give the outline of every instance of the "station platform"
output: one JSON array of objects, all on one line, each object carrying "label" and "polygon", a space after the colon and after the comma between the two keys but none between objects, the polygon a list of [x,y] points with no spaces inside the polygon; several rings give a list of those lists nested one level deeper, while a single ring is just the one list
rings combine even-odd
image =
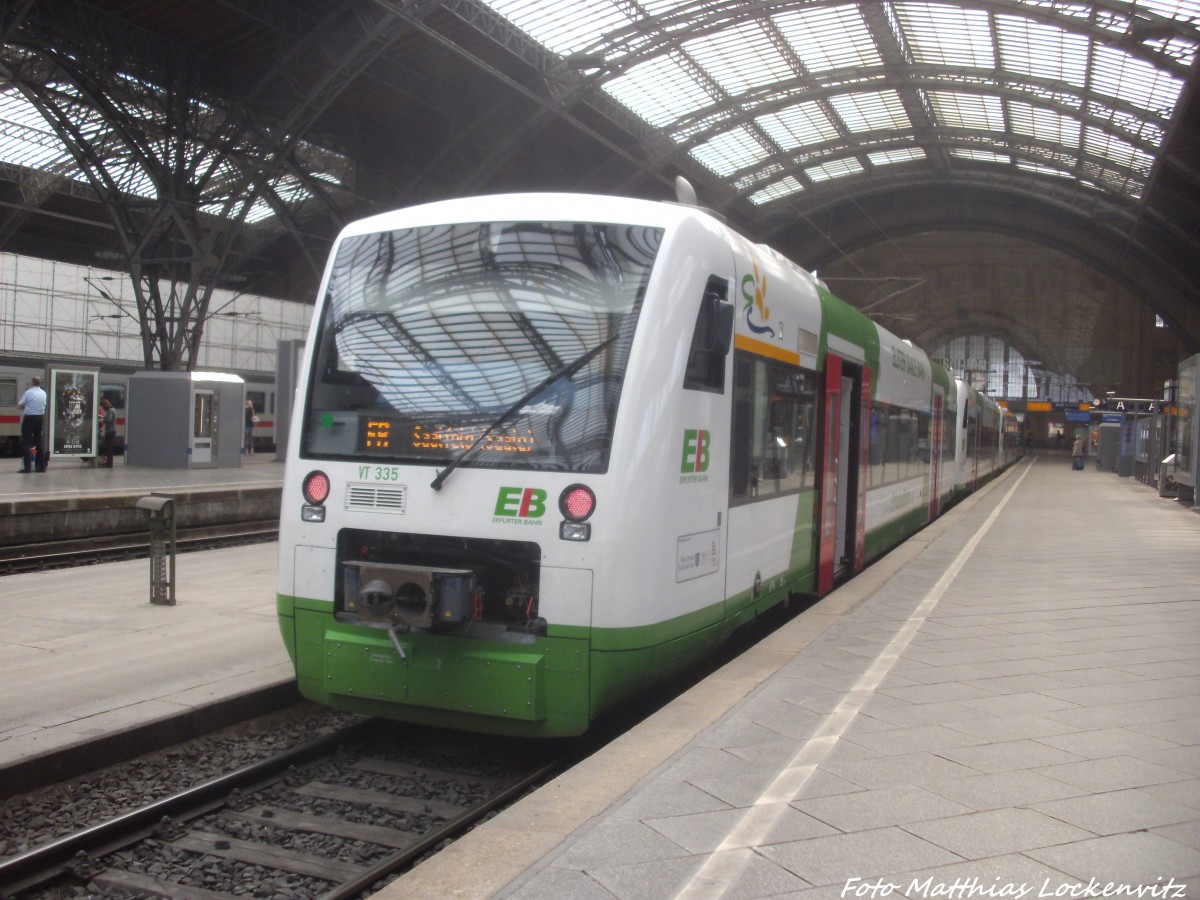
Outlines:
[{"label": "station platform", "polygon": [[1095,470],[1071,472],[1069,456],[1050,453],[1025,460],[896,550],[609,746],[392,883],[376,898],[647,898],[1014,898],[1127,896],[1141,884],[1141,897],[1192,897],[1200,893],[1200,516],[1138,483]]},{"label": "station platform", "polygon": [[[636,898],[697,897],[980,898],[1188,897],[1197,894],[1200,874],[1200,516],[1138,483],[1093,469],[1073,473],[1066,455],[1029,458],[757,645],[609,745],[387,886],[377,897]],[[145,560],[2,578],[0,586],[0,788],[98,734],[118,743],[128,730],[203,715],[208,704],[291,687],[291,672],[274,617],[275,544],[179,555],[177,607],[150,606]]]},{"label": "station platform", "polygon": [[173,469],[126,465],[124,456],[117,457],[113,468],[93,467],[73,458],[52,458],[46,473],[20,474],[20,458],[0,458],[0,544],[7,545],[35,542],[52,537],[60,539],[146,530],[146,514],[133,506],[138,498],[154,493],[166,493],[175,498],[180,525],[201,525],[216,522],[277,516],[284,466],[271,453],[244,455],[240,467]]},{"label": "station platform", "polygon": [[238,467],[176,469],[127,465],[124,456],[116,456],[113,468],[93,467],[77,459],[53,457],[45,473],[20,474],[21,461],[19,457],[0,457],[0,503],[8,504],[49,499],[65,503],[70,498],[116,493],[143,493],[153,490],[180,490],[192,487],[243,487],[263,484],[278,487],[282,484],[283,462],[276,461],[274,453],[259,453],[242,457],[242,464]]},{"label": "station platform", "polygon": [[290,661],[280,636],[276,616],[277,544],[273,542],[176,555],[176,605],[151,604],[149,560],[142,559],[0,577],[0,767],[0,799],[53,782],[129,757],[130,746],[166,746],[210,731],[224,723],[266,712],[299,698]]}]

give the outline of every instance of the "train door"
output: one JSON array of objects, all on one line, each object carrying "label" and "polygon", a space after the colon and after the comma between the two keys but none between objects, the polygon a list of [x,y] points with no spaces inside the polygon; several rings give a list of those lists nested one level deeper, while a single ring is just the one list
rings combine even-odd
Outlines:
[{"label": "train door", "polygon": [[870,471],[870,456],[871,374],[869,369],[862,367],[857,386],[857,401],[859,412],[859,425],[856,435],[858,447],[858,471],[855,483],[855,492],[857,496],[857,508],[854,553],[854,571],[859,572],[865,565],[866,521],[866,502]]},{"label": "train door", "polygon": [[841,357],[830,353],[827,357],[821,415],[821,494],[819,504],[818,592],[823,594],[852,569],[861,568],[865,555],[865,496],[866,492],[867,432],[862,423],[869,420],[869,410],[863,386],[869,383],[869,375],[865,368],[849,364]]},{"label": "train door", "polygon": [[935,388],[929,438],[930,474],[929,518],[932,522],[938,515],[940,506],[940,474],[944,431],[943,412],[944,396]]},{"label": "train door", "polygon": [[979,480],[980,474],[979,470],[980,444],[980,423],[977,406],[972,406],[969,410],[972,414],[968,420],[967,443],[967,450],[969,485],[973,491]]},{"label": "train door", "polygon": [[196,389],[193,394],[191,454],[190,465],[212,465],[214,458],[215,446],[216,398],[215,391]]}]

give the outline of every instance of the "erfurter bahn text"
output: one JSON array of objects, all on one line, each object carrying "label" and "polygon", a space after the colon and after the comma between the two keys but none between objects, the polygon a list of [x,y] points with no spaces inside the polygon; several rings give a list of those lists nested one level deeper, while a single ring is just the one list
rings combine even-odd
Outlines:
[{"label": "erfurter bahn text", "polygon": [[754,617],[793,594],[823,595],[1016,458],[1016,425],[1004,410],[835,297],[813,275],[692,206],[595,196],[511,195],[441,202],[383,215],[346,227],[332,250],[307,346],[283,489],[278,596],[279,623],[305,697],[359,713],[486,732],[538,736],[577,735],[601,714],[710,650]]}]

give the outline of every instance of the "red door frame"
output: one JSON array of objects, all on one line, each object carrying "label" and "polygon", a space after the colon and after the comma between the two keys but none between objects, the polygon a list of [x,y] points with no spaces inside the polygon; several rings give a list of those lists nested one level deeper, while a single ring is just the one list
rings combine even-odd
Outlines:
[{"label": "red door frame", "polygon": [[842,358],[827,353],[825,372],[825,387],[822,400],[821,474],[821,492],[819,497],[817,594],[824,594],[833,588],[836,548],[838,496],[838,469],[840,446],[840,426]]},{"label": "red door frame", "polygon": [[870,474],[869,469],[871,394],[871,371],[864,366],[861,370],[861,377],[858,389],[860,401],[860,410],[858,436],[859,449],[856,514],[854,560],[854,572],[861,571],[865,565],[866,500]]}]

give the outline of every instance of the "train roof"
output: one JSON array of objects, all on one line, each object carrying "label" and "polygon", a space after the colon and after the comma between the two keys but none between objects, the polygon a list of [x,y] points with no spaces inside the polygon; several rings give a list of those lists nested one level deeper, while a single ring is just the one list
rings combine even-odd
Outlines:
[{"label": "train roof", "polygon": [[548,193],[508,193],[450,199],[398,209],[352,222],[343,229],[341,237],[406,227],[408,223],[448,224],[478,221],[586,221],[669,226],[690,217],[703,216],[726,228],[720,218],[699,207],[665,201],[592,194]]}]

